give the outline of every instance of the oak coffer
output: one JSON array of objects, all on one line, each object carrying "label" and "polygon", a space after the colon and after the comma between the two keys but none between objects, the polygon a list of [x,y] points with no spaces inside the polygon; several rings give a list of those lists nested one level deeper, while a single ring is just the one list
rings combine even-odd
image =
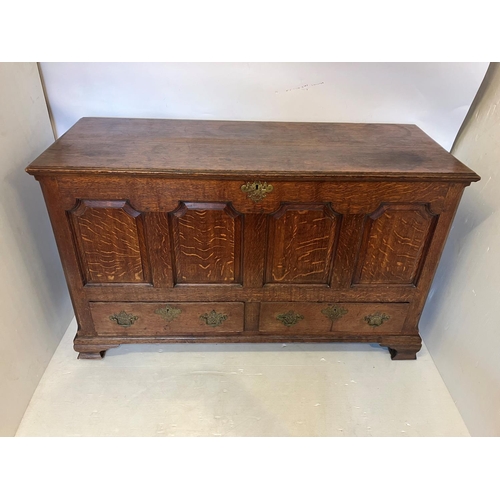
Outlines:
[{"label": "oak coffer", "polygon": [[123,343],[196,342],[368,342],[388,346],[392,359],[414,359],[421,346],[418,322],[463,189],[480,177],[452,156],[414,125],[374,124],[305,123],[83,118],[26,168],[41,183],[79,327],[73,344],[80,358],[100,358],[105,350]]}]

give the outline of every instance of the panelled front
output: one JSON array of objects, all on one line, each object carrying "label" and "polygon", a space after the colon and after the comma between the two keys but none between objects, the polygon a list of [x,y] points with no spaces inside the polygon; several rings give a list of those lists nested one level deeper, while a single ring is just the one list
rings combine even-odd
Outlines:
[{"label": "panelled front", "polygon": [[[272,189],[259,200],[252,200],[242,187],[245,181],[191,181],[187,184],[166,179],[148,178],[140,192],[134,191],[134,179],[96,178],[92,184],[80,179],[76,185],[67,177],[58,180],[62,205],[66,214],[80,268],[83,294],[88,293],[93,323],[97,333],[129,335],[149,331],[154,334],[197,333],[205,335],[243,331],[243,324],[254,325],[251,330],[271,333],[344,332],[398,332],[403,326],[409,303],[399,304],[397,292],[391,297],[390,289],[408,288],[407,301],[418,288],[418,278],[425,261],[448,189],[447,184],[425,183],[301,182],[270,182]],[[231,312],[240,319],[228,321],[217,330],[201,325],[196,303],[210,303],[216,290],[217,300],[239,306]],[[185,302],[182,319],[160,324],[158,300]],[[341,290],[351,314],[330,322],[322,311],[335,302]],[[275,318],[290,312],[303,316],[299,308],[315,312],[314,319],[301,320],[291,328]],[[119,289],[121,300],[134,302],[140,288],[140,314],[110,301],[110,289]],[[377,327],[370,326],[365,318],[377,312],[391,317]],[[391,303],[384,309],[371,306],[380,302],[380,286],[384,286]],[[140,318],[129,326],[119,325],[121,309],[127,315]],[[331,304],[318,303],[314,292],[320,288],[323,300],[332,300]],[[262,305],[244,311],[247,300]],[[292,296],[298,307],[287,306]],[[273,302],[265,302],[272,288]],[[190,302],[189,293],[197,296]]]},{"label": "panelled front", "polygon": [[422,344],[417,325],[464,187],[480,178],[414,126],[391,124],[355,124],[240,122],[83,118],[26,169],[40,181],[79,326],[74,346],[81,358],[99,359],[105,350],[124,343],[189,342],[376,342],[389,348],[392,359],[414,359]]},{"label": "panelled front", "polygon": [[[68,180],[59,183],[69,206],[66,210],[82,271],[82,283],[89,285],[151,285],[155,287],[236,285],[245,287],[244,274],[248,272],[244,258],[245,245],[259,246],[263,249],[261,256],[247,256],[253,263],[252,274],[259,274],[262,286],[303,287],[319,285],[335,289],[379,285],[416,286],[447,190],[447,185],[414,183],[412,197],[405,184],[393,189],[381,189],[375,199],[372,193],[373,183],[330,184],[331,192],[318,182],[315,196],[310,191],[311,183],[304,183],[286,198],[284,192],[278,197],[279,185],[263,200],[249,205],[246,195],[239,189],[230,200],[220,201],[227,192],[206,192],[199,198],[200,188],[196,183],[172,200],[170,180],[151,179],[150,199],[137,195],[126,181],[111,187],[97,180],[93,190],[71,185]],[[263,223],[254,226],[254,233],[244,232],[246,218],[264,216]],[[370,192],[364,203],[359,198],[361,189]],[[161,199],[162,188],[169,194]],[[158,211],[171,205],[172,210]]]}]

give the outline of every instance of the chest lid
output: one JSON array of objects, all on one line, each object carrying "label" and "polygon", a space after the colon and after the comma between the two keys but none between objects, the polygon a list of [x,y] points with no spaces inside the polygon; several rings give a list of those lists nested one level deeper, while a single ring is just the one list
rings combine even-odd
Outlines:
[{"label": "chest lid", "polygon": [[480,177],[440,146],[415,125],[401,124],[262,122],[104,118],[82,118],[25,169],[32,175],[77,174],[121,174],[170,177],[191,176],[210,178],[249,178],[256,175],[260,179],[277,178],[303,180],[383,180],[433,180],[467,182],[478,181]]}]

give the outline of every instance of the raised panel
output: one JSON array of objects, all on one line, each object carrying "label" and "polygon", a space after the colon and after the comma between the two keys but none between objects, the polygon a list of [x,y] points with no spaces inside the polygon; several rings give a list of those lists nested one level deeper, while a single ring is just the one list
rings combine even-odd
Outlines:
[{"label": "raised panel", "polygon": [[171,214],[171,222],[173,249],[174,273],[176,284],[237,284],[241,282],[242,224],[242,217],[228,203],[182,203],[178,209]]},{"label": "raised panel", "polygon": [[126,201],[80,200],[76,207],[69,213],[74,233],[83,275],[87,284],[138,283],[150,283],[150,272],[145,243],[144,224],[142,215],[131,207]]},{"label": "raised panel", "polygon": [[368,216],[365,223],[359,257],[353,282],[357,284],[379,284],[416,285],[421,268],[424,262],[428,247],[438,216],[431,213],[426,204],[384,204],[372,214]]},{"label": "raised panel", "polygon": [[329,284],[333,257],[340,227],[340,217],[327,204],[284,204],[276,213],[269,217],[267,256],[266,283],[321,284]]}]

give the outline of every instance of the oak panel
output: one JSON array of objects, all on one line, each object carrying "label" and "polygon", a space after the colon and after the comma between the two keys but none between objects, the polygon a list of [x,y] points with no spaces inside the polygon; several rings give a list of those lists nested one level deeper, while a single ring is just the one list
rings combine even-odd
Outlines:
[{"label": "oak panel", "polygon": [[81,200],[69,216],[72,222],[75,240],[78,248],[82,270],[86,283],[145,283],[150,281],[149,265],[146,252],[144,229],[142,215],[136,211],[125,201],[85,200]]},{"label": "oak panel", "polygon": [[328,284],[332,266],[332,260],[340,226],[338,221],[341,217],[333,212],[331,208],[324,204],[284,204],[273,216],[269,216],[269,233],[267,245],[267,268],[266,283],[313,284]]},{"label": "oak panel", "polygon": [[431,213],[426,205],[418,204],[384,204],[374,213],[370,215],[365,225],[363,240],[354,281],[355,284],[402,284],[415,285],[418,278],[418,273],[424,262],[427,251],[427,247],[438,217]]},{"label": "oak panel", "polygon": [[170,215],[172,231],[175,282],[180,284],[233,283],[241,283],[242,222],[242,216],[238,214],[227,203],[181,203],[179,208]]}]

